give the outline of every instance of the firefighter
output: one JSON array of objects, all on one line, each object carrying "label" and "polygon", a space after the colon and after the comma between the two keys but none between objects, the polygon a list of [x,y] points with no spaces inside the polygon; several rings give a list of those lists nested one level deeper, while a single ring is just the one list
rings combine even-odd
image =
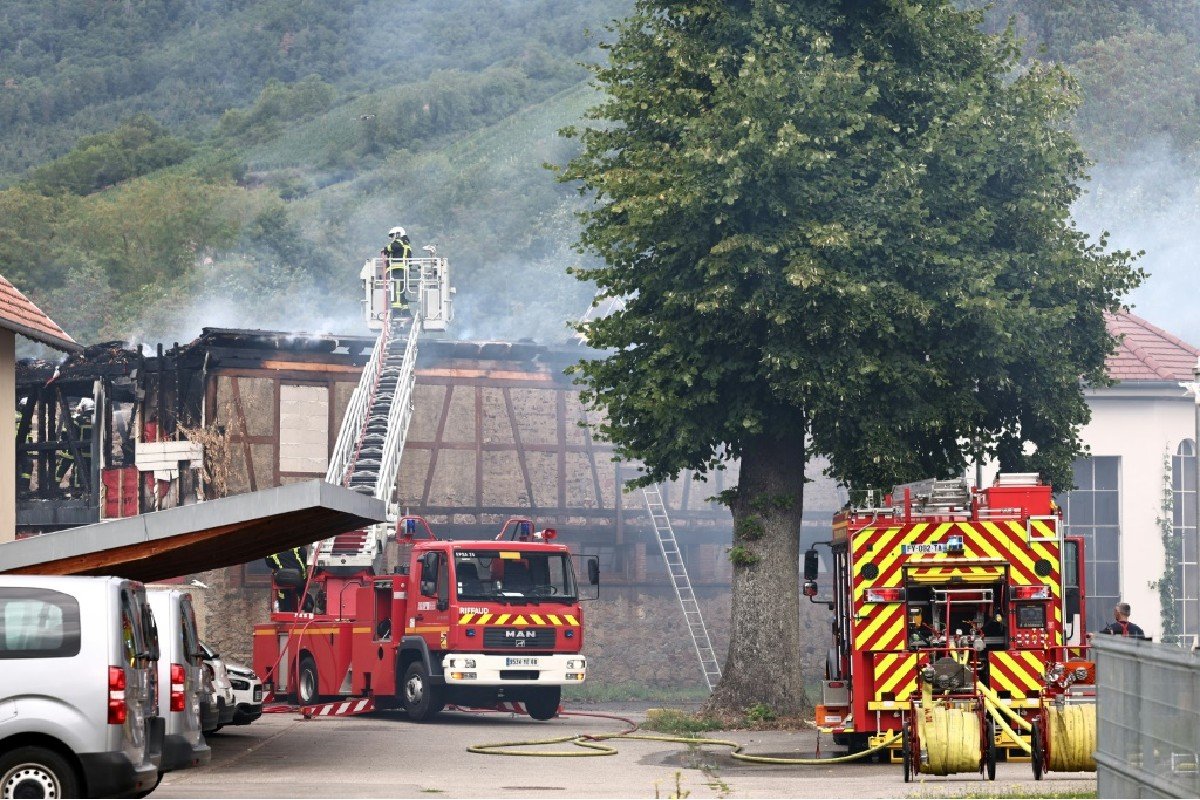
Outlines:
[{"label": "firefighter", "polygon": [[1114,616],[1115,622],[1111,623],[1100,631],[1101,634],[1117,635],[1135,638],[1146,638],[1144,631],[1141,627],[1130,621],[1131,607],[1128,603],[1120,602],[1114,608]]},{"label": "firefighter", "polygon": [[[272,573],[272,582],[276,589],[276,610],[283,612],[294,612],[298,610],[299,597],[307,578],[307,547],[300,546],[268,556],[265,560]],[[293,570],[299,573],[299,586],[281,586],[276,583],[276,577],[284,570]]]},{"label": "firefighter", "polygon": [[91,446],[92,434],[94,426],[95,404],[93,400],[85,397],[80,399],[73,413],[76,440],[80,449],[82,463],[76,471],[76,475],[73,482],[76,485],[82,485],[81,474],[91,474]]},{"label": "firefighter", "polygon": [[408,309],[403,291],[405,275],[409,260],[412,256],[412,248],[411,243],[403,227],[395,226],[388,232],[389,242],[382,252],[388,263],[391,307],[395,310],[403,313]]},{"label": "firefighter", "polygon": [[[32,425],[23,441],[17,439],[18,489],[18,494],[23,495],[29,492],[32,482],[32,462],[27,451],[22,451],[20,446],[31,444],[33,440]],[[16,413],[16,432],[19,436],[22,415],[19,409]],[[20,404],[24,406],[25,398],[20,398]]]}]

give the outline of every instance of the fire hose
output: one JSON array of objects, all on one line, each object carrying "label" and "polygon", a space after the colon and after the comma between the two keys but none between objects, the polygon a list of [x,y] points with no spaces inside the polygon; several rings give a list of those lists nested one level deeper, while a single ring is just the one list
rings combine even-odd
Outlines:
[{"label": "fire hose", "polygon": [[981,763],[981,741],[980,718],[975,709],[951,708],[936,705],[916,710],[917,729],[922,753],[922,771],[941,776],[953,773],[978,771]]},{"label": "fire hose", "polygon": [[[900,735],[895,731],[877,745],[866,750],[843,756],[816,758],[786,758],[745,754],[743,744],[729,740],[680,736],[655,735],[635,733],[638,729],[638,724],[623,717],[589,712],[561,712],[559,716],[581,716],[620,720],[632,726],[626,730],[605,733],[568,735],[543,739],[471,745],[466,748],[468,752],[486,755],[533,757],[595,757],[616,755],[619,751],[614,747],[600,743],[608,740],[621,739],[687,744],[693,746],[721,746],[731,748],[730,757],[746,763],[777,765],[813,765],[848,762],[860,759],[884,749],[894,743]],[[567,744],[580,749],[568,750],[538,750],[516,749],[554,744]]]}]

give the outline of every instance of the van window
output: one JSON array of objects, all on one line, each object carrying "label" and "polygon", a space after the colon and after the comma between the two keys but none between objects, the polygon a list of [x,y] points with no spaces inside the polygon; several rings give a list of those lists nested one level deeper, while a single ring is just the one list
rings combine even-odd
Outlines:
[{"label": "van window", "polygon": [[179,605],[180,613],[180,627],[183,633],[185,653],[189,659],[199,659],[202,653],[196,626],[195,617],[190,597],[183,596]]},{"label": "van window", "polygon": [[76,599],[66,594],[46,589],[19,587],[0,588],[0,659],[71,657],[79,654],[81,645],[79,604]]}]

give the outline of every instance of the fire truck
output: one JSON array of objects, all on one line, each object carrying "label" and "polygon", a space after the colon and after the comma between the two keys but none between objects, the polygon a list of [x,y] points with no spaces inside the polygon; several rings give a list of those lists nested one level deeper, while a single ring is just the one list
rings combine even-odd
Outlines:
[{"label": "fire truck", "polygon": [[962,481],[925,481],[896,487],[878,503],[869,496],[865,508],[848,507],[834,516],[832,541],[817,544],[829,548],[831,587],[817,588],[821,553],[815,547],[805,552],[803,593],[815,602],[827,602],[834,616],[821,702],[817,710],[818,725],[854,752],[887,744],[897,758],[909,737],[914,711],[920,707],[923,690],[980,700],[980,726],[984,758],[995,747],[1017,756],[1033,754],[1038,778],[1047,766],[1045,735],[1047,702],[1094,703],[1094,667],[1084,657],[1084,548],[1081,539],[1065,535],[1050,489],[1035,474],[1001,473],[991,487],[976,491]]},{"label": "fire truck", "polygon": [[[449,704],[490,708],[505,702],[521,703],[532,718],[545,720],[558,713],[562,686],[582,684],[586,676],[581,598],[567,546],[556,543],[554,530],[535,531],[531,519],[510,520],[495,541],[439,541],[422,518],[407,515],[398,521],[397,558],[382,571],[319,566],[306,590],[308,612],[273,612],[270,622],[255,626],[254,668],[277,695],[292,694],[303,707],[331,697],[370,698],[375,707],[403,709],[412,720],[426,721]],[[587,560],[588,583],[599,586],[597,560]]]},{"label": "fire truck", "polygon": [[[428,720],[448,704],[479,706],[521,702],[532,717],[545,720],[557,714],[562,686],[582,683],[586,676],[581,599],[568,547],[555,542],[554,530],[535,531],[532,519],[510,519],[494,540],[440,541],[421,516],[398,516],[391,504],[411,414],[419,333],[444,330],[452,315],[448,261],[426,246],[427,258],[367,260],[361,271],[368,325],[380,331],[369,361],[349,402],[325,479],[389,503],[389,521],[314,544],[306,570],[279,568],[272,573],[273,607],[269,622],[254,626],[253,664],[267,691],[310,708],[324,699],[355,698],[354,712],[376,707],[402,708],[413,720]],[[598,559],[587,560],[587,583],[599,593]]]}]

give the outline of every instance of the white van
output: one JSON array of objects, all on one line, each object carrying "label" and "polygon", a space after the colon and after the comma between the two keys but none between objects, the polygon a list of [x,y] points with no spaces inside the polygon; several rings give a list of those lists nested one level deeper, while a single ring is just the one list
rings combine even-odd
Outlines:
[{"label": "white van", "polygon": [[158,647],[142,584],[118,578],[0,575],[0,797],[62,798],[139,796],[156,786],[164,727],[153,711],[155,688],[153,662]]},{"label": "white van", "polygon": [[160,771],[165,772],[209,763],[212,752],[202,736],[200,711],[201,695],[204,690],[202,676],[203,651],[199,641],[194,611],[190,595],[182,590],[153,588],[146,593],[158,627],[160,654],[158,663],[159,703],[158,710],[166,725]]}]

